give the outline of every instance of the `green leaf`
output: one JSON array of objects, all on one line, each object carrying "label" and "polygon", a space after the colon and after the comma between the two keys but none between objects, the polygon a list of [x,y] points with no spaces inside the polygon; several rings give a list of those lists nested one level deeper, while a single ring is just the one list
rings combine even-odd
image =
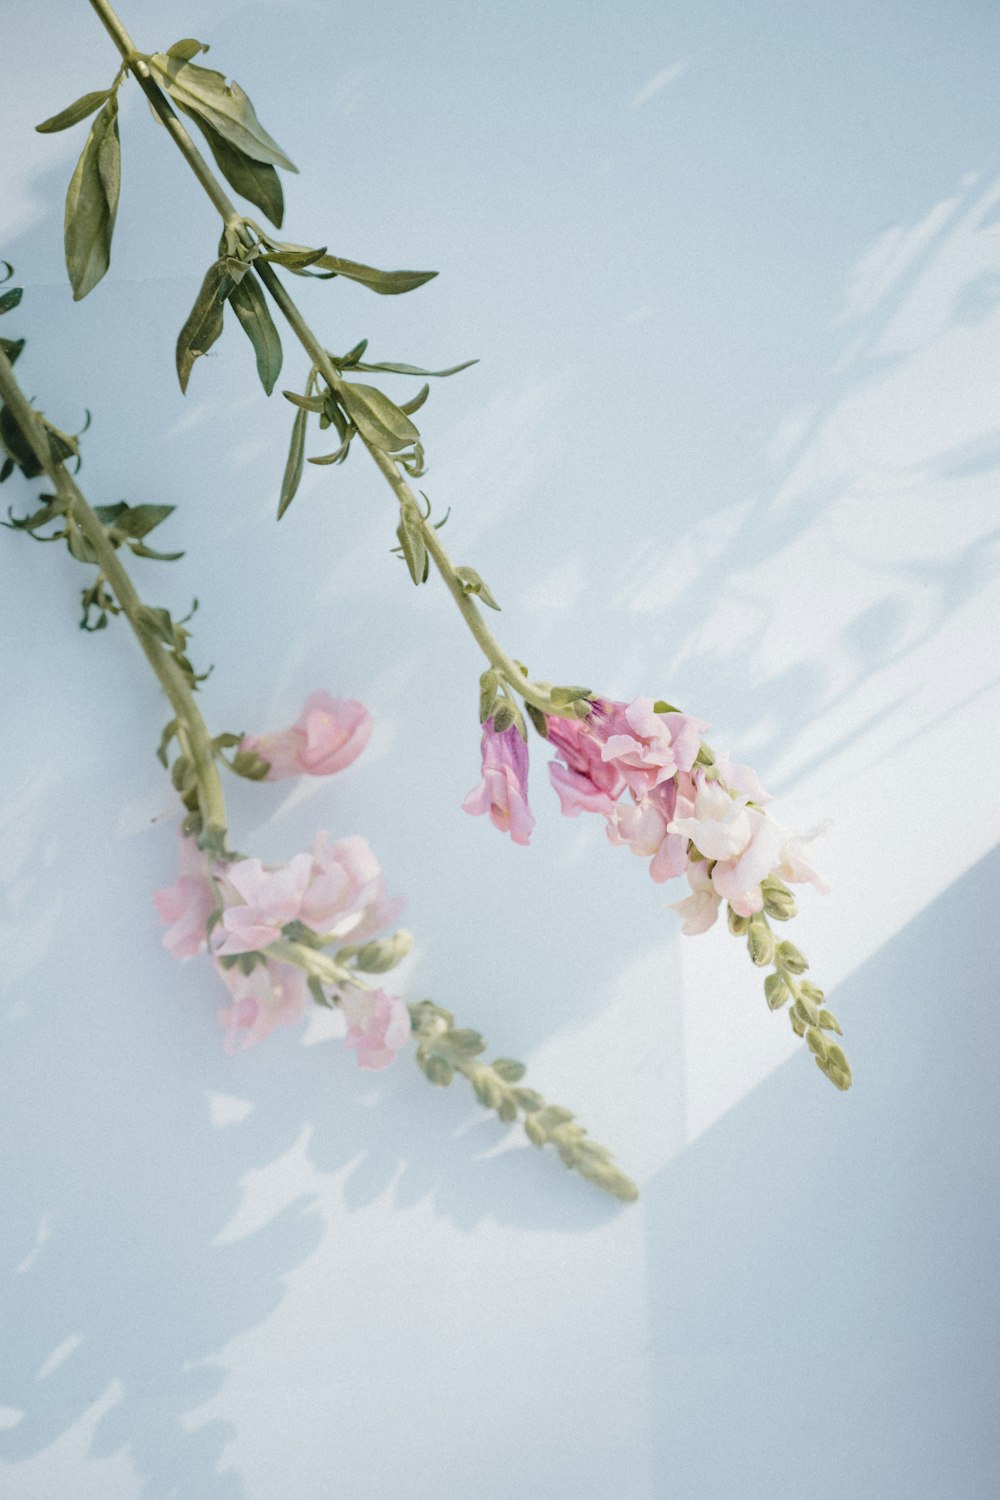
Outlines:
[{"label": "green leaf", "polygon": [[377,388],[361,384],[345,382],[338,390],[338,394],[351,418],[364,438],[374,446],[391,453],[400,451],[418,440],[420,435],[418,430],[396,404]]},{"label": "green leaf", "polygon": [[[97,507],[97,513],[103,522],[111,525],[115,533],[122,537],[143,538],[169,517],[176,507],[170,505],[145,504],[133,507],[121,503],[123,507]],[[107,515],[113,510],[118,512],[114,515]]]},{"label": "green leaf", "polygon": [[254,159],[225,139],[211,123],[176,99],[179,107],[198,123],[219,170],[236,192],[254,204],[279,228],[282,224],[284,213],[283,188],[274,165]]},{"label": "green leaf", "polygon": [[430,391],[430,387],[425,383],[418,392],[416,396],[405,402],[401,403],[399,409],[409,416],[421,408],[429,396]]},{"label": "green leaf", "polygon": [[22,298],[23,292],[22,288],[16,287],[0,295],[0,316],[13,309],[18,306]]},{"label": "green leaf", "polygon": [[228,86],[222,73],[201,67],[179,55],[155,54],[149,61],[163,77],[166,90],[176,103],[204,121],[228,142],[253,160],[264,162],[296,172],[295,166],[259,123],[248,97],[235,81]]},{"label": "green leaf", "polygon": [[264,258],[270,262],[297,271],[301,271],[314,264],[327,254],[326,247],[314,249],[308,247],[281,243],[267,251]]},{"label": "green leaf", "polygon": [[110,98],[112,90],[101,90],[87,93],[58,113],[35,126],[35,130],[40,133],[56,133],[71,127],[91,115]]},{"label": "green leaf", "polygon": [[398,295],[414,290],[438,275],[436,271],[414,271],[406,270],[384,271],[332,255],[325,255],[315,264],[319,269],[332,275],[339,275],[362,284],[381,295]]},{"label": "green leaf", "polygon": [[166,56],[186,61],[201,53],[210,50],[209,45],[192,38],[183,38],[167,49]]},{"label": "green leaf", "polygon": [[137,612],[137,618],[141,626],[156,639],[167,645],[173,647],[175,638],[173,621],[168,611],[164,608],[142,605]]},{"label": "green leaf", "polygon": [[220,336],[223,328],[223,307],[226,291],[230,283],[224,259],[220,258],[209,267],[193,307],[179,334],[176,349],[176,366],[182,392],[186,392],[191,370],[197,358],[205,354]]},{"label": "green leaf", "polygon": [[340,369],[356,367],[368,345],[368,339],[363,337],[355,346],[339,359],[333,361]]},{"label": "green leaf", "polygon": [[443,370],[433,371],[407,364],[394,362],[386,362],[370,364],[360,362],[355,366],[361,371],[378,371],[416,376],[445,377],[452,375],[470,367],[480,361],[473,359]]},{"label": "green leaf", "polygon": [[128,544],[133,554],[138,557],[162,561],[175,561],[184,556],[184,551],[165,552],[150,548],[140,541],[130,540]]},{"label": "green leaf", "polygon": [[475,569],[466,566],[462,566],[455,569],[456,575],[461,581],[466,594],[477,596],[483,604],[497,611],[501,608],[484,581]]},{"label": "green leaf", "polygon": [[25,346],[25,341],[23,338],[18,340],[8,340],[0,337],[0,348],[12,366],[14,364]]},{"label": "green leaf", "polygon": [[81,300],[103,277],[109,267],[111,243],[119,197],[121,164],[116,99],[113,94],[97,115],[70,182],[66,202],[64,227],[66,262],[74,300]]},{"label": "green leaf", "polygon": [[255,276],[247,274],[229,295],[229,301],[254,348],[258,374],[266,394],[270,396],[281,369],[282,353],[280,338],[267,306],[264,295]]},{"label": "green leaf", "polygon": [[319,413],[323,410],[325,400],[321,397],[314,397],[302,395],[285,389],[282,393],[285,399],[295,406],[308,412]]},{"label": "green leaf", "polygon": [[429,562],[425,544],[419,522],[408,506],[404,511],[396,533],[412,580],[416,586],[426,581],[429,573]]},{"label": "green leaf", "polygon": [[303,470],[305,437],[308,414],[305,410],[298,409],[294,419],[288,456],[282,482],[277,517],[280,520],[294,497],[300,483]]}]

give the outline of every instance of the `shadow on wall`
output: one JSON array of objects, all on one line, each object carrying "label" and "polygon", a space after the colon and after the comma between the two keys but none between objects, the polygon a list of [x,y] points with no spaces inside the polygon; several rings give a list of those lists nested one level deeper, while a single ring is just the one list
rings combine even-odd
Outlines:
[{"label": "shadow on wall", "polygon": [[993,919],[1000,876],[1000,849],[985,859],[831,996],[835,1011],[851,1016],[853,1050],[865,1060],[864,1077],[846,1099],[818,1093],[806,1057],[787,1064],[716,1124],[646,1189],[650,1256],[670,1269],[651,1290],[658,1494],[705,1500],[736,1494],[743,1500],[837,1500],[846,1493],[867,1500],[988,1500],[995,1492],[999,1449],[994,1418],[1000,1399],[996,1335],[1000,1306],[995,1271],[1000,1246],[1000,1220],[995,1191],[1000,1158],[996,965],[980,937]]}]

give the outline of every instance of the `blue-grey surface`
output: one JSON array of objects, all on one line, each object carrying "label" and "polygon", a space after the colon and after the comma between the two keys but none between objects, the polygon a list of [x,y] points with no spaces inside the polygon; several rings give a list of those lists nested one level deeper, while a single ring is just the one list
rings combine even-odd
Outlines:
[{"label": "blue-grey surface", "polygon": [[[827,1500],[986,1500],[997,1492],[995,961],[998,718],[1000,235],[994,84],[1000,20],[993,5],[747,3],[324,6],[131,3],[123,16],[143,49],[202,34],[302,172],[286,181],[287,235],[375,265],[437,267],[440,278],[410,297],[382,299],[342,282],[293,288],[334,351],[367,334],[376,355],[439,367],[478,354],[482,364],[435,387],[421,420],[446,541],[499,595],[501,639],[540,676],[679,701],[761,771],[791,822],[833,816],[831,897],[805,901],[797,932],[842,1021],[858,1082],[836,1096],[764,1008],[755,976],[724,932],[684,941],[642,865],[554,807],[537,741],[531,752],[536,831],[526,852],[458,809],[478,775],[477,654],[441,589],[412,590],[395,558],[391,496],[362,458],[309,475],[280,528],[272,522],[292,409],[256,388],[249,346],[233,328],[178,393],[172,344],[218,241],[213,212],[133,88],[123,104],[124,188],[110,276],[75,306],[61,266],[62,196],[83,131],[40,138],[30,126],[114,73],[112,49],[84,0],[57,0],[5,18],[1,59],[0,255],[17,264],[26,386],[61,427],[94,413],[81,479],[91,499],[177,503],[162,540],[187,556],[136,571],[146,595],[181,614],[196,595],[194,661],[216,666],[202,699],[212,727],[262,730],[288,722],[316,686],[365,700],[380,725],[367,756],[334,781],[230,790],[237,843],[273,860],[307,846],[317,826],[369,838],[419,940],[406,993],[435,995],[569,1105],[641,1180],[640,1205],[619,1211],[530,1149],[497,1150],[505,1134],[456,1091],[433,1092],[405,1058],[383,1076],[361,1074],[336,1040],[280,1033],[235,1060],[220,1053],[215,976],[164,954],[148,892],[173,878],[173,802],[151,752],[166,712],[125,630],[76,631],[80,565],[9,531],[0,538],[5,733],[0,751],[0,1026],[7,1189],[0,1227],[0,1494],[13,1500],[324,1500],[327,1495],[563,1500]],[[298,385],[308,366],[287,339],[282,385]],[[3,504],[29,505],[36,487],[13,481]]]}]

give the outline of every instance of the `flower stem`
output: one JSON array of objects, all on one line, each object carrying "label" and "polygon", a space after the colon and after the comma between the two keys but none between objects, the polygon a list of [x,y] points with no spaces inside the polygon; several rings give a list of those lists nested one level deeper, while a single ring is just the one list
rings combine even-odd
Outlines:
[{"label": "flower stem", "polygon": [[45,428],[21,390],[5,352],[0,347],[0,396],[64,505],[68,519],[77,525],[91,546],[104,575],[176,714],[178,738],[195,768],[202,825],[202,842],[224,848],[227,818],[223,792],[215,762],[214,746],[187,679],[172,655],[150,631],[144,621],[144,605],[104,527],[62,462],[54,458]]},{"label": "flower stem", "polygon": [[[154,79],[143,55],[139,53],[113,7],[105,0],[89,0],[92,7],[122,55],[124,65],[133,73],[155,112],[170,134],[226,225],[247,249],[256,243],[251,232]],[[473,599],[468,594],[434,528],[423,521],[425,545],[439,573],[459,607],[464,621],[489,661],[526,701],[546,714],[573,717],[573,706],[553,704],[548,689],[533,682],[498,644]],[[259,278],[311,360],[334,393],[343,387],[342,378],[328,353],[306,321],[271,265],[255,257],[249,267]],[[393,490],[402,508],[412,505],[418,516],[421,510],[395,459],[359,434],[359,438]]]}]

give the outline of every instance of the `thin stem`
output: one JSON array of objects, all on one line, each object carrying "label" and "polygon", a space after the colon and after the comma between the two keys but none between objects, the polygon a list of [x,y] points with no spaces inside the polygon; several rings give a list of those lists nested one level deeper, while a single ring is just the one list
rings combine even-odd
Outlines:
[{"label": "thin stem", "polygon": [[[228,228],[234,230],[248,249],[255,243],[249,229],[176,115],[108,0],[89,0],[92,7],[120,51],[125,65],[132,71],[156,113],[171,135]],[[424,523],[426,549],[459,608],[465,622],[490,663],[500,671],[522,697],[546,714],[573,717],[572,706],[553,704],[548,690],[532,682],[495,640],[474,600],[467,594],[448,555],[432,527]],[[305,319],[270,264],[256,257],[250,264],[313,363],[334,392],[342,388],[343,380],[329,355]],[[403,506],[411,504],[420,515],[420,508],[396,461],[359,434],[360,439]]]},{"label": "thin stem", "polygon": [[179,737],[195,768],[204,833],[224,840],[227,824],[224,796],[215,763],[213,743],[184,673],[166,649],[144,626],[142,602],[102,523],[62,463],[54,459],[44,427],[19,386],[8,358],[0,347],[0,396],[66,508],[67,515],[79,528],[94,551],[99,565],[177,716]]}]

